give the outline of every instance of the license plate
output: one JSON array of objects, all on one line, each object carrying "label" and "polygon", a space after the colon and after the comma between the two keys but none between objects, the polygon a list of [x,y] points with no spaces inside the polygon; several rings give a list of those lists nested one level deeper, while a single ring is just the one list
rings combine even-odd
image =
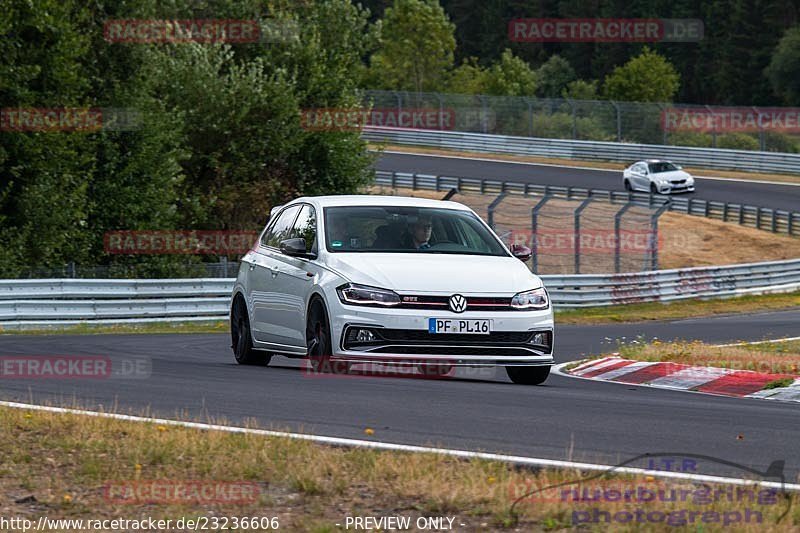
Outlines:
[{"label": "license plate", "polygon": [[429,318],[429,333],[436,334],[489,334],[491,331],[491,320],[483,319],[465,319],[461,320],[457,319],[443,319]]}]

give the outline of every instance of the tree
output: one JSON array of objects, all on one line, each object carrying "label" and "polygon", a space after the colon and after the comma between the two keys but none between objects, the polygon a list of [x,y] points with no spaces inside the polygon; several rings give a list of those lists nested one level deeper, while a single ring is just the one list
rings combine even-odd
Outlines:
[{"label": "tree", "polygon": [[537,96],[548,98],[558,98],[569,83],[576,79],[576,74],[569,62],[559,55],[554,54],[543,64],[536,71],[538,82]]},{"label": "tree", "polygon": [[595,100],[598,98],[597,91],[598,80],[589,81],[581,80],[575,80],[568,83],[562,91],[561,97],[576,100]]},{"label": "tree", "polygon": [[604,93],[606,97],[613,100],[651,102],[671,102],[677,92],[680,84],[680,77],[676,70],[665,58],[646,46],[640,55],[636,56],[620,67],[616,67],[612,73],[605,78],[604,87]]},{"label": "tree", "polygon": [[510,50],[506,49],[501,56],[500,60],[487,69],[484,78],[484,93],[489,95],[504,96],[533,96],[537,86],[537,78],[536,74],[525,61],[515,56]]},{"label": "tree", "polygon": [[437,0],[395,0],[393,6],[386,9],[381,25],[379,50],[372,56],[370,79],[379,81],[382,87],[399,90],[430,91],[441,90],[445,81],[446,73],[453,66],[456,43],[454,35],[455,27],[450,21]]},{"label": "tree", "polygon": [[787,105],[800,105],[800,27],[796,27],[787,31],[781,39],[776,48],[766,72],[774,90]]}]

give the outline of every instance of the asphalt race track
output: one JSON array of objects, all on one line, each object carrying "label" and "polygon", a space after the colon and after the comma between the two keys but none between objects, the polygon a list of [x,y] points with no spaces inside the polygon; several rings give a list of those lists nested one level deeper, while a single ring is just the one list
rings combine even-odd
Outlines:
[{"label": "asphalt race track", "polygon": [[[374,166],[379,170],[486,179],[560,186],[571,186],[623,191],[622,172],[596,169],[585,169],[556,166],[500,162],[438,156],[392,153],[383,153]],[[763,207],[794,211],[800,210],[800,186],[726,180],[696,178],[696,193],[686,193],[681,196],[722,202],[741,203]],[[713,171],[709,169],[708,174],[713,176]],[[487,153],[486,158],[491,159],[491,155]]]},{"label": "asphalt race track", "polygon": [[[268,368],[236,366],[225,334],[0,336],[0,356],[86,355],[110,357],[115,365],[122,360],[143,359],[148,369],[144,376],[75,380],[0,379],[0,400],[112,410],[117,412],[239,424],[254,418],[262,427],[321,435],[512,454],[540,458],[614,464],[645,453],[692,454],[709,455],[762,471],[774,460],[786,460],[787,481],[796,482],[800,473],[800,404],[764,400],[728,398],[636,386],[603,383],[552,375],[543,387],[511,385],[503,369],[460,369],[455,378],[439,380],[365,376],[312,376],[302,370],[299,361],[276,357]],[[697,339],[717,343],[800,336],[800,310],[673,321],[591,326],[557,326],[556,333],[556,359],[560,362],[617,350],[616,339]],[[376,162],[377,169],[546,184],[622,190],[621,172],[386,153]],[[701,179],[694,197],[794,210],[800,203],[799,186]],[[741,470],[712,461],[698,462],[698,473],[742,476]],[[364,435],[367,427],[376,430],[370,438]]]},{"label": "asphalt race track", "polygon": [[[310,376],[300,369],[299,362],[276,356],[269,367],[236,366],[225,334],[172,334],[168,335],[108,335],[0,336],[0,355],[83,355],[108,356],[113,360],[145,358],[150,365],[150,375],[133,379],[37,380],[5,379],[0,382],[0,399],[60,405],[206,421],[224,419],[236,425],[253,418],[263,427],[350,438],[365,438],[364,428],[374,428],[372,439],[396,443],[428,445],[556,459],[613,464],[644,453],[698,454],[710,455],[764,471],[772,460],[786,460],[787,481],[794,481],[800,470],[800,405],[753,399],[736,399],[551,376],[543,387],[511,385],[502,369],[485,369],[461,378],[437,380],[364,376]],[[753,315],[607,326],[557,326],[556,349],[559,362],[574,359],[582,354],[614,351],[616,345],[603,338],[642,335],[647,337],[697,339],[719,342],[798,335],[800,310]],[[712,462],[699,462],[698,472],[741,477],[742,471]]]}]

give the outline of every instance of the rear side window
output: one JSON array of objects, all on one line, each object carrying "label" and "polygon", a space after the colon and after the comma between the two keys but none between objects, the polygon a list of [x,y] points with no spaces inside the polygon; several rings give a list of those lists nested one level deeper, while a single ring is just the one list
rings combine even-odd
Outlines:
[{"label": "rear side window", "polygon": [[265,233],[262,238],[261,244],[268,247],[279,248],[280,242],[289,238],[293,228],[294,221],[300,209],[300,205],[296,205],[283,210],[275,221]]},{"label": "rear side window", "polygon": [[291,234],[289,238],[302,238],[305,240],[307,253],[311,253],[315,249],[316,233],[316,216],[315,209],[310,205],[304,204],[294,224]]}]

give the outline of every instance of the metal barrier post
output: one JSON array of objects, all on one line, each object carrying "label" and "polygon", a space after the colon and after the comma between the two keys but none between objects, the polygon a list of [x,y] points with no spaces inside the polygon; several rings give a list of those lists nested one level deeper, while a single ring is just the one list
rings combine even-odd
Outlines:
[{"label": "metal barrier post", "polygon": [[614,218],[614,227],[615,249],[615,257],[614,261],[615,267],[615,273],[619,273],[621,270],[621,260],[620,255],[621,251],[620,234],[621,219],[626,211],[635,205],[631,200],[615,213]]},{"label": "metal barrier post", "polygon": [[590,196],[581,203],[574,213],[574,234],[575,238],[574,255],[574,266],[575,274],[580,274],[580,238],[581,234],[580,219],[581,212],[594,200]]},{"label": "metal barrier post", "polygon": [[541,200],[531,209],[531,239],[532,261],[532,268],[534,273],[538,271],[538,241],[537,237],[538,221],[538,213],[552,197],[547,191]]},{"label": "metal barrier post", "polygon": [[488,207],[488,218],[487,222],[490,228],[494,230],[494,211],[499,204],[500,204],[507,194],[504,190],[491,203]]},{"label": "metal barrier post", "polygon": [[651,217],[651,224],[652,230],[650,238],[651,252],[651,270],[658,270],[658,219],[665,211],[669,209],[671,203],[671,199],[668,199]]}]

